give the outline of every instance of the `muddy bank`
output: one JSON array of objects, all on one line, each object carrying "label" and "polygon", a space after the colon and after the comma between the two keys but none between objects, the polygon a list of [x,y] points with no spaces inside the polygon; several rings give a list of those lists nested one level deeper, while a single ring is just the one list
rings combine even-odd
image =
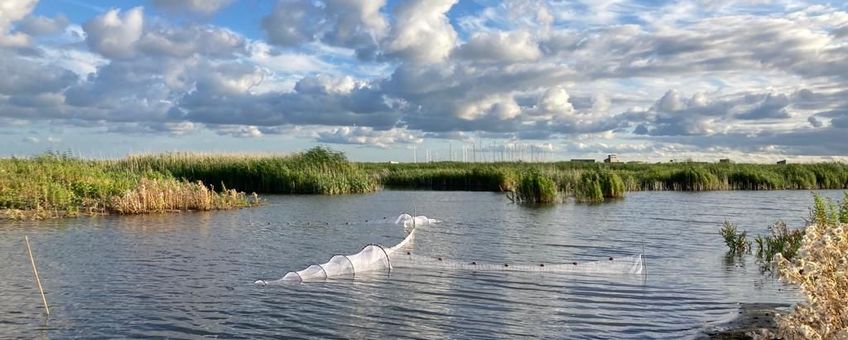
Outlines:
[{"label": "muddy bank", "polygon": [[789,304],[767,303],[744,303],[739,306],[738,314],[735,319],[727,323],[712,329],[707,330],[702,338],[705,339],[753,339],[749,334],[757,333],[761,333],[763,328],[775,333],[777,325],[775,319],[775,313],[788,313],[791,307]]}]

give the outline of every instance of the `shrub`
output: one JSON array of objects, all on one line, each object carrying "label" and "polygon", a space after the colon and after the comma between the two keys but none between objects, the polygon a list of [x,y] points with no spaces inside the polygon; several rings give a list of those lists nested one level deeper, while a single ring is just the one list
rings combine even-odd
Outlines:
[{"label": "shrub", "polygon": [[756,257],[764,264],[763,269],[770,270],[776,255],[780,254],[784,259],[791,259],[795,257],[802,244],[804,233],[804,229],[797,229],[791,230],[782,219],[769,228],[770,234],[766,236],[758,235],[755,239],[757,247]]},{"label": "shrub", "polygon": [[[800,286],[800,290],[806,297],[806,302],[798,304],[790,314],[778,316],[779,335],[786,338],[821,339],[848,339],[848,224],[827,218],[826,206],[820,197],[816,197],[814,211],[816,223],[807,227],[798,256],[790,260],[780,255],[776,256],[782,278]],[[846,213],[844,200],[840,213]]]},{"label": "shrub", "polygon": [[739,254],[739,255],[750,252],[751,243],[747,239],[747,231],[738,232],[737,226],[728,221],[725,221],[720,229],[720,233],[723,238],[725,243],[729,249],[728,252],[732,254]]}]

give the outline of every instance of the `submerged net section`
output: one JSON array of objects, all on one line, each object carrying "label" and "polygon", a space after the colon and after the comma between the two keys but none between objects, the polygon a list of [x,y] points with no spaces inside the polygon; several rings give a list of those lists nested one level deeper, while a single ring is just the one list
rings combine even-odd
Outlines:
[{"label": "submerged net section", "polygon": [[551,264],[547,263],[529,264],[490,263],[473,261],[461,261],[413,254],[410,247],[418,226],[431,225],[440,221],[422,216],[413,216],[402,213],[394,223],[403,225],[408,235],[399,244],[389,248],[374,244],[367,245],[360,252],[350,255],[335,255],[327,263],[311,265],[302,270],[289,272],[280,279],[271,281],[259,280],[254,283],[258,285],[320,281],[331,279],[353,279],[358,274],[383,272],[388,273],[394,268],[406,268],[436,270],[450,270],[488,272],[550,272],[573,273],[622,274],[644,274],[644,259],[642,255],[623,257],[597,261]]}]

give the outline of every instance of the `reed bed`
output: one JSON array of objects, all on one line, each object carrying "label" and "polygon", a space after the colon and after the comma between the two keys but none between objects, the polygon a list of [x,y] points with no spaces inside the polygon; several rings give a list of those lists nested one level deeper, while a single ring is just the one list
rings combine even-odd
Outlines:
[{"label": "reed bed", "polygon": [[517,203],[540,204],[544,204],[555,203],[558,199],[558,192],[556,184],[550,177],[546,176],[535,170],[534,170],[522,175],[513,191],[507,192],[507,197],[512,201]]},{"label": "reed bed", "polygon": [[[145,187],[160,188],[167,197],[189,201],[185,195],[172,193],[180,185],[180,191],[204,195],[232,195],[225,188],[246,192],[281,194],[351,194],[372,192],[382,185],[389,188],[510,192],[520,201],[559,201],[572,196],[579,202],[598,203],[623,197],[626,191],[659,190],[692,191],[725,190],[848,189],[848,165],[837,163],[774,165],[685,163],[661,164],[588,163],[570,162],[544,163],[507,162],[495,163],[470,163],[448,162],[403,164],[349,162],[343,153],[317,146],[304,152],[285,156],[263,155],[224,155],[179,153],[133,156],[117,160],[84,160],[53,153],[30,158],[0,160],[0,208],[6,216],[32,215],[38,217],[112,212],[114,197],[133,196],[127,193],[140,188],[143,179],[158,180],[163,182],[144,181]],[[198,204],[160,202],[148,207],[153,211],[170,210],[177,205],[184,209],[204,209],[207,205],[201,199]],[[253,204],[239,200],[230,200],[233,207]],[[124,206],[121,211],[144,211],[149,209]],[[554,195],[548,194],[553,183]],[[149,204],[137,202],[141,208]],[[205,190],[198,190],[198,181]]]},{"label": "reed bed", "polygon": [[258,204],[258,199],[231,190],[215,191],[200,184],[183,181],[166,174],[149,171],[137,171],[116,167],[111,162],[76,159],[62,154],[49,153],[31,158],[0,160],[0,217],[19,219],[37,219],[113,213],[130,214],[178,210],[203,210],[239,208]]},{"label": "reed bed", "polygon": [[359,166],[348,161],[342,153],[318,147],[305,152],[286,156],[212,155],[181,153],[130,157],[112,164],[115,168],[138,172],[150,171],[163,173],[189,181],[200,181],[207,184],[223,186],[234,189],[247,192],[282,194],[323,194],[328,195],[365,193],[375,191],[378,183]]},{"label": "reed bed", "polygon": [[570,162],[546,163],[525,163],[519,162],[485,163],[436,162],[407,164],[365,163],[359,164],[385,187],[412,189],[491,191],[514,192],[519,178],[533,170],[553,180],[562,196],[572,196],[581,202],[599,202],[622,197],[626,191],[704,191],[727,190],[789,190],[848,189],[848,165],[836,163],[800,164],[721,164],[693,163],[633,164],[615,163],[611,164]]},{"label": "reed bed", "polygon": [[254,206],[260,202],[257,196],[248,197],[245,193],[226,188],[218,193],[210,187],[205,186],[202,182],[188,182],[169,179],[151,179],[143,178],[136,187],[120,195],[113,196],[110,201],[109,210],[122,214],[135,214],[178,211],[199,211],[224,210],[233,208]]}]

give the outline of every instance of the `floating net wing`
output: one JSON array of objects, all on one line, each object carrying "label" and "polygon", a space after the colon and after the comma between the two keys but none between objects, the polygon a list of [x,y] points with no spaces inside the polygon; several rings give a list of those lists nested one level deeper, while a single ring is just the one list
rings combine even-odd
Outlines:
[{"label": "floating net wing", "polygon": [[613,258],[607,260],[553,264],[549,263],[527,264],[492,263],[473,261],[462,261],[433,257],[417,255],[408,252],[395,254],[391,257],[393,268],[408,268],[442,270],[474,271],[479,272],[542,272],[575,273],[620,274],[642,274],[644,269],[642,255]]},{"label": "floating net wing", "polygon": [[307,282],[341,278],[355,278],[357,274],[380,272],[390,272],[394,267],[437,270],[451,270],[489,272],[507,272],[511,271],[526,272],[594,273],[603,274],[642,274],[644,270],[643,255],[615,258],[610,257],[608,260],[554,264],[541,263],[532,265],[528,264],[501,264],[472,261],[460,261],[419,255],[403,250],[413,239],[418,226],[434,224],[440,221],[422,216],[413,216],[402,213],[394,223],[402,224],[407,232],[407,236],[398,244],[388,248],[375,244],[369,244],[356,254],[333,256],[327,263],[311,265],[303,270],[288,272],[281,279],[269,281],[259,280],[254,283],[260,285]]}]

